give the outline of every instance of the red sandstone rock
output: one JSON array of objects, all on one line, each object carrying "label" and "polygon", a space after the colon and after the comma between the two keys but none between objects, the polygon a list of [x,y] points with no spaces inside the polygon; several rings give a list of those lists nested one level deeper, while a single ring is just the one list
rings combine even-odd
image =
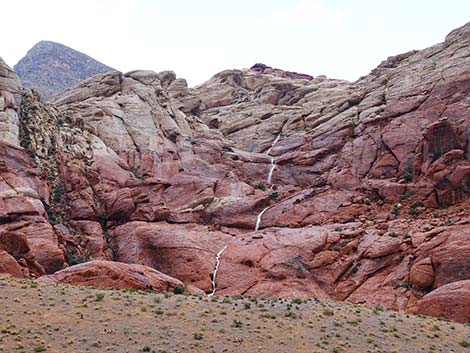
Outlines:
[{"label": "red sandstone rock", "polygon": [[3,274],[8,274],[14,276],[14,277],[23,278],[25,275],[22,269],[22,268],[15,259],[14,257],[13,257],[7,252],[3,250],[0,250],[0,273]]},{"label": "red sandstone rock", "polygon": [[410,283],[415,286],[419,288],[425,289],[429,288],[433,286],[434,280],[435,275],[431,258],[427,258],[413,264],[410,270]]},{"label": "red sandstone rock", "polygon": [[163,222],[148,223],[144,222],[130,222],[116,228],[112,232],[113,243],[117,260],[123,262],[140,264],[152,267],[164,273],[177,277],[185,283],[202,289],[207,292],[211,292],[211,276],[214,270],[216,253],[231,241],[233,237],[218,231],[214,231],[205,226],[193,224],[170,224]]},{"label": "red sandstone rock", "polygon": [[464,280],[447,284],[439,288],[434,290],[419,300],[415,308],[413,308],[413,312],[436,317],[442,317],[464,323],[470,323],[470,280]]},{"label": "red sandstone rock", "polygon": [[468,279],[468,275],[470,270],[470,232],[467,225],[457,225],[445,227],[436,228],[436,230],[427,232],[427,239],[416,248],[415,253],[418,259],[423,259],[427,257],[431,258],[434,277],[433,288],[437,288],[449,283]]},{"label": "red sandstone rock", "polygon": [[[106,237],[100,224],[101,223],[90,221],[71,221],[70,226],[74,229],[73,233],[69,231],[65,236],[67,242],[75,249],[74,253],[79,254],[86,258],[100,260],[112,260],[112,251],[110,255],[109,252],[108,245],[106,241]],[[109,235],[107,235],[108,239]]]},{"label": "red sandstone rock", "polygon": [[[41,276],[38,280],[46,282],[56,282],[77,285],[119,289],[128,289],[151,290],[159,292],[164,292],[173,291],[177,286],[182,287],[184,286],[182,282],[146,266],[134,264],[127,264],[116,262],[95,260],[85,263],[76,265],[57,272],[52,275]],[[190,287],[190,291],[197,294],[202,293],[196,289]]]},{"label": "red sandstone rock", "polygon": [[[12,71],[5,68],[0,76],[0,120],[9,122],[0,126],[0,234],[15,234],[29,249],[17,263],[25,273],[54,272],[64,267],[65,239],[67,248],[100,260],[115,256],[119,261],[147,265],[210,292],[216,254],[224,247],[217,279],[218,294],[311,296],[384,306],[398,311],[412,308],[423,300],[421,289],[435,288],[431,294],[455,282],[469,280],[470,241],[466,223],[450,225],[446,222],[465,222],[470,180],[468,102],[470,89],[468,25],[448,36],[443,44],[389,58],[370,74],[353,83],[321,77],[312,78],[259,65],[249,70],[226,70],[192,90],[172,72],[135,71],[125,74],[115,72],[92,78],[58,96],[53,106],[43,106],[33,94],[23,93],[22,125],[29,141],[28,152],[18,146],[19,86]],[[18,275],[14,251],[8,247],[3,266]],[[46,211],[57,211],[61,224],[51,228]],[[261,220],[261,231],[253,232],[258,214],[269,205]],[[272,160],[275,165],[271,186],[266,180]],[[58,200],[50,196],[59,185],[64,189]],[[442,290],[442,313],[446,313],[446,292]],[[93,271],[96,261],[84,267]],[[28,154],[36,155],[35,165]]]},{"label": "red sandstone rock", "polygon": [[[0,235],[0,250],[4,251],[11,257],[16,260],[19,264],[24,262],[24,266],[27,270],[29,275],[39,276],[45,274],[45,269],[39,264],[30,248],[27,237],[23,233],[15,232],[2,232]],[[16,269],[14,273],[10,273],[16,276]]]}]

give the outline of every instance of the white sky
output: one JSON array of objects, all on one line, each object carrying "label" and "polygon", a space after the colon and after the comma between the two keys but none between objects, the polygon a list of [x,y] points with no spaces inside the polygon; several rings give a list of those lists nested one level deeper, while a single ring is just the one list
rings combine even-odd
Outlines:
[{"label": "white sky", "polygon": [[170,70],[187,79],[190,85],[202,83],[216,73],[225,69],[250,67],[257,62],[280,68],[315,75],[325,74],[329,77],[353,80],[368,73],[388,56],[414,49],[420,49],[442,41],[448,32],[470,21],[470,0],[199,0],[9,0],[0,2],[0,55],[11,67],[39,40],[56,41],[83,52],[106,64],[124,72],[136,69]]}]

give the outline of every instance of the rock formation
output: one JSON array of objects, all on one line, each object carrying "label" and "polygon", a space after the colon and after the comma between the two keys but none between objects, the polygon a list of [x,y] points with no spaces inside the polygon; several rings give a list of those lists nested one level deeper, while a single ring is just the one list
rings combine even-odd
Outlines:
[{"label": "rock formation", "polygon": [[31,48],[26,55],[13,67],[20,79],[23,87],[32,89],[33,88],[39,91],[44,100],[62,91],[66,88],[76,85],[81,81],[100,73],[113,71],[113,69],[80,52],[59,43],[48,41],[40,41]]},{"label": "rock formation", "polygon": [[[89,262],[76,265],[57,272],[52,275],[41,276],[39,280],[45,282],[53,282],[70,284],[118,289],[129,289],[148,290],[162,292],[173,292],[177,287],[184,288],[183,282],[161,273],[152,268],[140,265],[132,264],[126,264],[115,262],[94,260]],[[189,292],[196,294],[203,294],[203,292],[189,286]]]},{"label": "rock formation", "polygon": [[[470,242],[469,221],[470,163],[468,159],[470,71],[470,23],[450,33],[443,42],[425,50],[415,51],[388,58],[366,76],[353,83],[345,81],[286,72],[259,64],[250,69],[222,71],[200,86],[191,88],[172,72],[133,71],[125,74],[114,71],[95,76],[57,95],[49,105],[42,104],[34,92],[19,93],[17,81],[6,66],[0,79],[0,93],[9,100],[10,117],[20,117],[1,130],[0,155],[2,179],[0,237],[0,270],[18,276],[50,274],[69,265],[86,262],[86,267],[72,267],[57,273],[58,278],[74,277],[71,283],[82,284],[98,264],[135,264],[150,267],[210,294],[217,255],[222,249],[217,268],[217,295],[305,297],[348,301],[446,317],[469,323],[468,281],[470,277]],[[23,243],[21,252],[12,251],[11,244]],[[452,308],[456,302],[463,302],[456,312]],[[109,272],[95,268],[101,277]],[[259,217],[259,230],[254,229]]]}]

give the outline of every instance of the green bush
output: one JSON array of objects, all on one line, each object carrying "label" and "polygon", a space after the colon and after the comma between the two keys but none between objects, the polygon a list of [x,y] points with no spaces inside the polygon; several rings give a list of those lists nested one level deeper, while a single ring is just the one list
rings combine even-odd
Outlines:
[{"label": "green bush", "polygon": [[35,352],[41,352],[46,351],[46,347],[42,344],[38,344],[33,347],[33,348]]},{"label": "green bush", "polygon": [[107,220],[106,216],[102,213],[98,213],[97,216],[97,220],[101,225],[102,226],[104,227],[106,224]]},{"label": "green bush", "polygon": [[352,269],[353,270],[351,270],[353,274],[357,273],[361,264],[359,261]]},{"label": "green bush", "polygon": [[265,187],[264,183],[258,183],[254,185],[254,188],[257,189],[264,191],[265,191]]},{"label": "green bush", "polygon": [[48,217],[49,221],[52,224],[50,225],[55,225],[57,222],[57,218],[56,214],[52,209],[48,209],[47,212]]},{"label": "green bush", "polygon": [[72,266],[78,264],[83,263],[89,261],[90,257],[91,256],[87,253],[83,254],[79,254],[75,251],[71,250],[68,250],[67,253],[67,263]]},{"label": "green bush", "polygon": [[458,343],[463,347],[468,348],[470,347],[470,341],[466,340],[463,340]]},{"label": "green bush", "polygon": [[409,182],[408,183],[413,181],[413,175],[411,171],[407,170],[403,175],[404,176],[402,176],[405,182]]},{"label": "green bush", "polygon": [[61,201],[64,194],[64,190],[62,185],[56,185],[53,190],[53,201],[57,203]]},{"label": "green bush", "polygon": [[185,290],[185,288],[181,286],[176,286],[174,289],[173,293],[176,295],[184,294]]},{"label": "green bush", "polygon": [[193,333],[193,338],[196,340],[202,340],[204,338],[203,334],[196,332],[197,333]]}]

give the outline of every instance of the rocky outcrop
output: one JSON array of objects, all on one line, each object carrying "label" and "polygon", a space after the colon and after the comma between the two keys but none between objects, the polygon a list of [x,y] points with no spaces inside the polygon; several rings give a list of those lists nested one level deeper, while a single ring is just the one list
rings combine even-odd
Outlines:
[{"label": "rocky outcrop", "polygon": [[[177,287],[184,288],[184,284],[180,281],[146,266],[131,264],[126,264],[115,262],[94,260],[89,262],[73,266],[50,275],[40,277],[39,280],[45,282],[52,282],[95,287],[119,289],[126,289],[149,290],[159,292],[173,292]],[[199,294],[202,292],[196,289],[191,287],[187,289],[190,293]]]},{"label": "rocky outcrop", "polygon": [[[4,164],[0,165],[0,235],[2,241],[11,244],[22,244],[20,253],[11,252],[7,249],[17,249],[17,245],[2,249],[19,258],[24,258],[28,264],[35,264],[29,268],[34,273],[39,274],[43,271],[52,273],[62,268],[65,263],[63,242],[50,223],[50,218],[46,212],[49,195],[49,189],[41,180],[39,174],[27,152],[20,148],[0,142],[0,161]],[[35,265],[36,260],[41,266]]]},{"label": "rocky outcrop", "polygon": [[[48,273],[84,260],[90,270],[104,259],[147,266],[211,294],[216,270],[216,295],[312,297],[383,306],[389,309],[423,311],[423,303],[435,293],[443,308],[438,312],[453,318],[445,309],[446,286],[470,280],[470,264],[468,198],[470,164],[468,160],[468,111],[470,43],[467,25],[449,35],[443,43],[421,51],[413,51],[387,59],[366,76],[353,83],[319,76],[311,77],[258,65],[250,69],[223,71],[198,87],[190,88],[172,72],[129,71],[101,73],[56,96],[51,105],[42,105],[35,92],[22,92],[19,135],[22,147],[5,144],[4,185],[5,214],[0,231],[22,234],[30,250],[22,252],[21,274],[32,270],[34,260]],[[12,249],[0,248],[5,253],[2,270],[20,275]],[[76,278],[87,277],[81,269]]]},{"label": "rocky outcrop", "polygon": [[258,63],[249,68],[253,71],[259,72],[259,73],[276,75],[287,78],[298,79],[312,80],[313,76],[306,74],[298,73],[296,72],[286,71],[279,69],[273,68],[264,64],[260,63]]},{"label": "rocky outcrop", "polygon": [[[20,146],[20,132],[21,122],[18,118],[21,113],[21,108],[23,101],[20,91],[19,81],[14,72],[1,61],[0,66],[0,108],[0,116],[4,117],[8,123],[0,126],[0,244],[0,248],[6,258],[6,252],[16,261],[25,275],[38,276],[46,273],[52,273],[62,268],[65,264],[63,241],[55,232],[49,221],[47,212],[50,192],[48,184],[44,182],[42,173],[36,166],[29,153]],[[17,268],[11,273],[18,274]],[[7,262],[12,263],[11,258]]]},{"label": "rocky outcrop", "polygon": [[426,295],[418,302],[417,306],[413,311],[421,314],[438,317],[442,317],[460,322],[466,323],[470,322],[470,308],[468,303],[470,302],[470,280],[467,280],[450,283],[439,288]]},{"label": "rocky outcrop", "polygon": [[46,99],[60,92],[69,87],[76,85],[81,81],[100,73],[113,71],[113,69],[80,52],[59,43],[48,41],[40,41],[31,48],[26,55],[13,67],[21,80],[23,87],[38,90],[42,97]]},{"label": "rocky outcrop", "polygon": [[164,222],[130,222],[116,228],[113,232],[113,244],[116,251],[116,259],[121,262],[136,263],[152,267],[179,279],[188,284],[193,285],[207,292],[211,291],[211,276],[214,269],[216,253],[231,241],[232,237],[219,231],[211,230],[206,226],[191,224],[168,224]]},{"label": "rocky outcrop", "polygon": [[0,141],[6,142],[10,144],[17,145],[19,144],[18,134],[19,132],[19,123],[18,112],[21,100],[20,86],[21,86],[18,78],[11,68],[8,67],[0,56]]}]

